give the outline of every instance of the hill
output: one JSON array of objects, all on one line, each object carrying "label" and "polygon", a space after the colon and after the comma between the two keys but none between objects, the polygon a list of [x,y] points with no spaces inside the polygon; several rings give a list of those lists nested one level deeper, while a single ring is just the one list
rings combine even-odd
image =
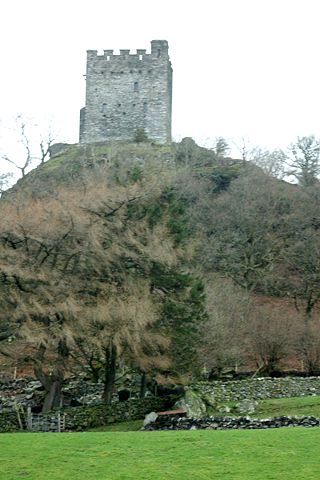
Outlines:
[{"label": "hill", "polygon": [[96,379],[103,378],[105,402],[110,402],[117,373],[129,367],[139,373],[144,391],[146,377],[185,378],[202,375],[216,376],[231,368],[254,368],[266,373],[279,371],[293,361],[295,365],[303,360],[306,371],[316,373],[320,365],[319,300],[319,187],[300,188],[272,178],[250,163],[223,157],[196,145],[191,139],[184,139],[180,144],[166,145],[119,143],[56,146],[52,151],[51,159],[20,180],[0,201],[0,334],[7,367],[31,365],[47,392],[46,409],[58,404],[63,379],[75,368],[82,368]]}]

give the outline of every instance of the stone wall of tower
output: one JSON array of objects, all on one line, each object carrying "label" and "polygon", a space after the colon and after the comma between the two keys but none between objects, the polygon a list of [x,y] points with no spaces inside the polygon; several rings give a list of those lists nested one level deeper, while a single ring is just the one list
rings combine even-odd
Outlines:
[{"label": "stone wall of tower", "polygon": [[144,129],[149,139],[162,143],[171,142],[172,71],[171,65],[168,53],[168,43],[164,40],[152,40],[151,45],[151,53],[147,55],[146,50],[137,50],[136,54],[130,54],[129,50],[120,50],[120,55],[114,55],[112,50],[105,50],[103,55],[97,55],[97,51],[93,50],[87,51],[86,96],[86,103],[80,114],[80,143],[87,143],[111,140],[132,140],[136,131],[140,129]]}]

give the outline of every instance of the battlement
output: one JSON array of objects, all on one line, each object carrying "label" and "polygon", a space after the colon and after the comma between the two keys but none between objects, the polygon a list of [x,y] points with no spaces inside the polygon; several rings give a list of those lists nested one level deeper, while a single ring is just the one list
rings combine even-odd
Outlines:
[{"label": "battlement", "polygon": [[87,50],[87,57],[88,61],[93,60],[105,60],[110,61],[115,60],[115,61],[124,59],[128,57],[131,59],[137,59],[141,62],[145,57],[150,58],[168,58],[168,42],[165,40],[152,40],[151,43],[151,53],[145,53],[148,51],[145,49],[136,49],[136,53],[130,53],[130,49],[120,49],[120,54],[114,54],[114,50],[110,49],[104,50],[103,55],[99,55],[97,50]]},{"label": "battlement", "polygon": [[87,50],[86,91],[86,106],[81,110],[80,121],[80,143],[86,143],[109,140],[128,140],[133,138],[136,131],[143,129],[149,138],[163,143],[171,141],[171,120],[172,70],[168,50],[168,42],[164,40],[152,40],[151,45],[151,51],[147,53],[147,49],[137,49],[134,53],[130,53],[130,49],[120,49],[118,54],[112,49],[103,50],[103,54],[98,54],[98,50]]}]

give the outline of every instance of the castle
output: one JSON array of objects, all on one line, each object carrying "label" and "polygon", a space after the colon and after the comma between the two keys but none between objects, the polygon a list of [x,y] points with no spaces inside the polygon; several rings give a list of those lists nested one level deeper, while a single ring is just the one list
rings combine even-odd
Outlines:
[{"label": "castle", "polygon": [[96,50],[87,50],[86,95],[85,107],[80,110],[80,143],[87,143],[111,140],[132,140],[137,131],[144,130],[149,139],[162,143],[171,142],[172,71],[171,64],[168,52],[168,42],[164,40],[152,40],[151,45],[151,53],[147,54],[145,49],[138,49],[135,54],[130,54],[130,50],[120,50],[120,55],[114,55],[112,50],[104,50],[104,55],[98,55]]}]

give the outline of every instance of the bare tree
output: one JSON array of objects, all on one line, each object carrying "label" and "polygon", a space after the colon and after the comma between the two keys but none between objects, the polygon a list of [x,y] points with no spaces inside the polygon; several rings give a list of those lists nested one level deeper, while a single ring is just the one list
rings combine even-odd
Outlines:
[{"label": "bare tree", "polygon": [[286,166],[288,158],[287,154],[281,149],[277,149],[272,151],[268,150],[264,150],[257,147],[252,152],[250,156],[250,161],[261,168],[267,175],[281,179],[285,178],[286,172]]},{"label": "bare tree", "polygon": [[42,165],[49,158],[50,154],[50,148],[56,140],[56,136],[53,131],[51,125],[50,125],[47,133],[45,136],[41,136],[40,142],[39,147],[40,145],[40,164]]},{"label": "bare tree", "polygon": [[320,171],[320,142],[312,135],[308,136],[298,137],[297,141],[291,147],[291,151],[293,156],[290,163],[290,169],[287,174],[293,175],[298,180],[299,184],[306,187],[311,186],[318,182],[318,178]]},{"label": "bare tree", "polygon": [[238,141],[236,140],[233,142],[236,148],[239,152],[242,160],[247,161],[251,160],[251,159],[253,152],[258,148],[255,146],[253,146],[249,138],[245,136],[244,136]]},{"label": "bare tree", "polygon": [[221,158],[226,157],[230,151],[230,147],[226,139],[220,136],[215,139],[215,143],[213,149],[217,156]]},{"label": "bare tree", "polygon": [[239,142],[235,141],[234,144],[241,156],[242,160],[251,162],[261,168],[267,175],[281,179],[285,178],[288,157],[287,153],[281,149],[268,150],[252,143],[248,137],[242,137]]},{"label": "bare tree", "polygon": [[0,198],[2,194],[8,187],[10,178],[12,178],[12,173],[5,173],[1,174],[0,172]]},{"label": "bare tree", "polygon": [[296,336],[296,349],[297,353],[301,356],[305,370],[310,375],[320,375],[320,327],[319,318],[315,317],[306,323],[301,319],[300,325],[297,325]]},{"label": "bare tree", "polygon": [[116,379],[116,374],[120,358],[129,360],[135,366],[147,372],[152,367],[168,367],[169,363],[168,358],[162,353],[168,348],[169,339],[152,329],[158,317],[156,304],[150,293],[150,285],[146,282],[135,284],[129,281],[118,290],[115,296],[110,291],[108,299],[98,298],[95,306],[82,309],[82,321],[78,325],[78,331],[75,335],[76,344],[82,345],[81,353],[85,360],[89,352],[94,352],[95,359],[101,366],[102,380],[104,384],[103,401],[110,404]]},{"label": "bare tree", "polygon": [[[22,346],[20,360],[28,358],[38,379],[42,382],[46,392],[45,409],[58,405],[61,400],[61,386],[76,356],[84,354],[79,347],[84,340],[86,352],[91,350],[103,364],[105,389],[104,400],[110,402],[117,370],[120,358],[140,369],[147,371],[153,368],[168,368],[169,327],[160,322],[160,311],[167,295],[174,301],[176,288],[180,296],[176,303],[180,312],[183,304],[181,291],[189,292],[188,285],[183,286],[178,259],[182,252],[168,233],[167,217],[151,226],[147,216],[141,215],[151,203],[157,204],[162,191],[157,186],[158,179],[152,175],[155,185],[148,184],[147,193],[145,184],[128,178],[126,184],[112,183],[112,176],[89,170],[85,179],[87,189],[79,189],[79,185],[57,186],[55,197],[46,196],[36,199],[26,189],[9,198],[0,206],[0,320],[8,319],[17,332],[17,342]],[[158,293],[159,289],[153,280],[155,265],[164,268],[169,265],[168,288]],[[189,298],[185,302],[188,315],[192,307]],[[172,275],[176,271],[177,281]],[[17,355],[18,348],[12,353]]]},{"label": "bare tree", "polygon": [[204,201],[195,207],[194,219],[204,230],[203,247],[199,255],[206,269],[210,268],[220,272],[231,278],[240,286],[249,291],[254,290],[258,285],[262,285],[265,279],[279,260],[281,252],[285,245],[283,237],[286,227],[286,220],[290,206],[290,194],[279,184],[273,179],[261,173],[253,172],[253,174],[240,177],[232,182],[228,190],[210,201],[207,208]]},{"label": "bare tree", "polygon": [[200,358],[210,377],[218,377],[227,369],[231,369],[235,370],[246,361],[245,354],[245,333],[248,317],[252,302],[248,294],[239,287],[233,284],[230,280],[215,276],[216,277],[206,279],[206,304],[207,318],[204,323],[203,327],[205,334],[202,338],[199,346]]},{"label": "bare tree", "polygon": [[289,294],[294,300],[297,311],[303,315],[306,323],[308,323],[318,315],[317,308],[320,302],[320,240],[319,236],[320,222],[320,214],[319,210],[320,198],[320,183],[304,188],[294,187],[294,195],[291,199],[291,213],[288,224],[288,232],[285,251],[283,253],[283,260],[282,264],[285,269],[282,273],[287,290]]},{"label": "bare tree", "polygon": [[18,115],[16,119],[17,126],[19,135],[19,143],[22,145],[24,153],[24,159],[21,165],[17,163],[7,155],[3,155],[3,159],[16,167],[21,172],[21,176],[24,177],[29,166],[31,165],[33,158],[31,153],[30,140],[27,134],[27,124],[26,120],[21,116],[23,115]]},{"label": "bare tree", "polygon": [[51,127],[49,127],[48,134],[40,137],[38,145],[40,152],[36,153],[34,145],[36,144],[35,133],[30,132],[31,127],[37,126],[29,123],[20,113],[16,118],[16,125],[18,138],[18,142],[22,148],[22,160],[19,162],[12,158],[12,156],[5,154],[2,155],[3,160],[11,164],[21,172],[21,177],[24,177],[34,161],[38,161],[42,164],[47,160],[50,153],[50,148],[55,140],[55,136]]},{"label": "bare tree", "polygon": [[247,326],[248,330],[246,335],[248,340],[248,347],[251,359],[255,362],[259,372],[265,374],[269,375],[280,370],[281,366],[281,361],[285,360],[293,351],[294,341],[296,330],[299,320],[295,314],[288,314],[287,309],[278,308],[274,306],[262,305],[257,305],[251,310]]}]

